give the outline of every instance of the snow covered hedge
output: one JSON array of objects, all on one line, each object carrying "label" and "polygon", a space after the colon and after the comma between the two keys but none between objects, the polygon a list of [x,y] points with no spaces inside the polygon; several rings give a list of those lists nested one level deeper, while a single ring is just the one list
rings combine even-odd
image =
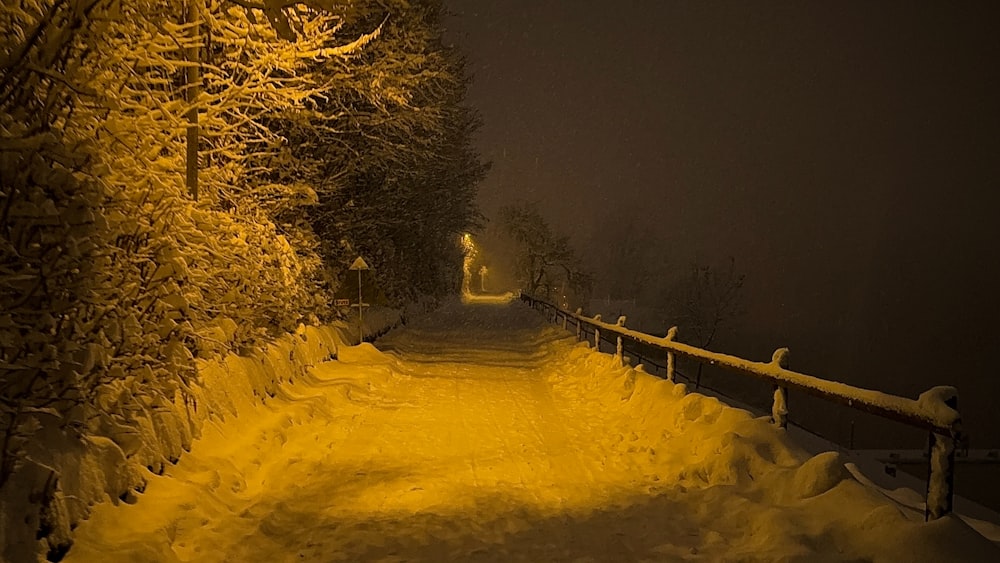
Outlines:
[{"label": "snow covered hedge", "polygon": [[[305,233],[283,235],[264,204],[234,203],[233,186],[255,185],[245,161],[209,151],[204,172],[207,198],[197,202],[188,199],[182,177],[185,103],[177,97],[174,84],[182,43],[168,30],[174,4],[166,2],[127,3],[81,0],[74,2],[24,2],[4,5],[0,20],[11,33],[2,52],[0,171],[3,176],[0,260],[0,343],[2,347],[0,487],[25,460],[24,449],[36,433],[53,426],[82,437],[107,435],[111,428],[132,425],[175,400],[178,391],[188,392],[197,381],[194,361],[254,345],[270,334],[290,330],[308,316],[323,315],[321,261],[309,245],[292,246],[291,240],[309,240]],[[243,131],[257,116],[240,124],[230,113],[258,102],[274,101],[233,85],[204,103],[212,148],[240,152],[260,139]],[[280,97],[283,89],[263,88]],[[281,72],[279,63],[264,70]]]},{"label": "snow covered hedge", "polygon": [[[338,322],[320,327],[303,326],[263,347],[255,347],[243,355],[231,354],[211,360],[196,360],[197,380],[183,392],[177,388],[172,396],[153,401],[144,398],[136,380],[117,386],[123,394],[132,393],[138,396],[143,411],[124,414],[108,406],[113,415],[102,419],[102,427],[84,435],[49,424],[40,428],[26,448],[27,461],[0,493],[0,556],[11,561],[25,561],[47,556],[56,560],[71,546],[70,530],[90,513],[90,506],[104,501],[136,503],[145,487],[147,471],[161,475],[167,465],[177,463],[207,422],[252,412],[253,406],[281,393],[281,386],[303,376],[311,366],[335,358],[339,347],[356,342],[356,327]],[[400,311],[383,310],[374,313],[366,323],[366,334],[381,334],[403,319]]]}]

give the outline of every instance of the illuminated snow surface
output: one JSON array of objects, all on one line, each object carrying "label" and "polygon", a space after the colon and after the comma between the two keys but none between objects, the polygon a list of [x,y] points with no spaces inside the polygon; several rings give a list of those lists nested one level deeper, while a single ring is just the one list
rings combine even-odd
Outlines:
[{"label": "illuminated snow surface", "polygon": [[370,345],[341,349],[338,360],[315,367],[312,381],[301,381],[251,415],[209,426],[192,451],[162,477],[153,476],[137,505],[101,505],[78,529],[67,561],[598,561],[998,561],[1000,550],[954,516],[925,525],[920,512],[893,503],[886,495],[853,479],[835,452],[809,457],[765,420],[629,368],[616,367],[611,356],[593,352],[519,303],[455,303]]}]

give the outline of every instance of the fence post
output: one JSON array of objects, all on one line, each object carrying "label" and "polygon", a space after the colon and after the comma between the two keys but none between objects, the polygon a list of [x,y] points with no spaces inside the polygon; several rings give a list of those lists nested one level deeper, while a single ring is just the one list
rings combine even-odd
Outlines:
[{"label": "fence post", "polygon": [[563,330],[566,330],[567,328],[568,316],[564,313],[562,313],[562,317],[563,321],[562,326]]},{"label": "fence post", "polygon": [[[600,330],[596,325],[594,328],[594,342],[595,350],[599,352],[600,350]],[[601,315],[597,313],[594,317],[594,321],[601,321]]]},{"label": "fence post", "polygon": [[[671,351],[667,350],[666,380],[670,382],[675,382],[675,354]],[[671,342],[675,340],[678,330],[678,326],[674,326],[669,328],[665,337],[664,340]]]},{"label": "fence post", "polygon": [[[929,437],[929,450],[928,461],[929,467],[925,511],[925,521],[935,520],[952,512],[953,504],[955,455],[956,437],[954,432],[947,434],[942,432],[932,431]],[[954,395],[944,401],[951,408],[957,410],[958,402],[958,395]]]},{"label": "fence post", "polygon": [[580,318],[579,318],[582,314],[582,308],[577,308],[576,313],[577,316],[576,321],[576,336],[578,342],[582,339],[582,327]]},{"label": "fence post", "polygon": [[[624,366],[625,362],[624,362],[623,339],[619,334],[616,341],[616,357],[620,366]],[[626,315],[621,315],[618,319],[616,323],[617,326],[624,328],[626,320]]]},{"label": "fence post", "polygon": [[[772,410],[772,422],[782,429],[787,428],[787,389],[779,385],[775,385],[774,390]],[[780,348],[773,353],[772,358],[772,364],[776,364],[783,369],[788,369],[788,364],[789,348]]]}]

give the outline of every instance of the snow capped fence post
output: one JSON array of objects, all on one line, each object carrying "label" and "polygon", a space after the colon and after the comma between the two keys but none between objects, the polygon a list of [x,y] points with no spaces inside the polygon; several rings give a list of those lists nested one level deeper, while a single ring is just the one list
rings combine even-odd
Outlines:
[{"label": "snow capped fence post", "polygon": [[[671,382],[675,382],[675,354],[671,351],[667,350],[666,377],[667,381]],[[675,340],[678,330],[678,326],[674,326],[669,328],[665,337],[664,341],[671,342]]]},{"label": "snow capped fence post", "polygon": [[582,308],[578,308],[576,311],[577,318],[576,321],[576,335],[577,341],[582,340],[582,325],[579,316],[582,315]]},{"label": "snow capped fence post", "polygon": [[[594,330],[594,346],[596,351],[600,352],[600,330],[595,325]],[[602,319],[600,314],[596,314],[593,319],[598,322]]]},{"label": "snow capped fence post", "polygon": [[[623,345],[623,338],[619,335],[616,342],[616,358],[618,362],[619,366],[624,366]],[[620,327],[625,328],[626,316],[621,314],[615,325]]]},{"label": "snow capped fence post", "polygon": [[[775,384],[772,409],[772,422],[782,429],[787,428],[787,388]],[[780,348],[773,353],[772,360],[772,364],[776,364],[783,369],[788,369],[788,364],[789,348]]]},{"label": "snow capped fence post", "polygon": [[[926,495],[925,516],[926,521],[938,519],[952,512],[953,502],[955,454],[955,435],[932,431],[929,436],[928,453],[929,472]],[[957,411],[958,399],[957,393],[944,399],[944,404]]]}]

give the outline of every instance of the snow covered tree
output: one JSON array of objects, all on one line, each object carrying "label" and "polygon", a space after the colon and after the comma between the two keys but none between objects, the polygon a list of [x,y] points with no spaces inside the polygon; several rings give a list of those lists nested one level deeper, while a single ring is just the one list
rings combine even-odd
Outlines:
[{"label": "snow covered tree", "polygon": [[314,166],[303,176],[318,189],[319,203],[309,214],[311,225],[322,240],[326,263],[333,268],[346,266],[356,253],[369,259],[386,294],[396,303],[421,294],[439,294],[457,291],[461,278],[460,234],[479,222],[474,203],[475,189],[487,170],[472,146],[472,135],[480,123],[476,113],[462,104],[468,82],[464,60],[441,40],[441,2],[424,0],[418,2],[374,4],[369,11],[359,10],[344,28],[355,34],[378,26],[381,34],[360,55],[337,64],[317,65],[314,70],[331,89],[313,100],[307,119],[320,125],[304,129],[288,128],[291,122],[275,124],[289,138],[293,156]]},{"label": "snow covered tree", "polygon": [[[191,388],[199,383],[195,360],[254,350],[274,336],[336,315],[327,299],[336,286],[334,265],[345,252],[364,251],[398,297],[457,289],[462,267],[457,234],[475,222],[474,191],[485,169],[470,144],[478,118],[460,104],[467,81],[461,57],[441,44],[438,2],[375,1],[197,0],[195,11],[168,0],[16,0],[0,5],[0,303],[0,488],[6,494],[39,495],[10,485],[12,477],[47,475],[47,443],[38,434],[86,447],[95,436],[125,452],[129,464],[161,473],[193,440]],[[65,551],[65,537],[40,528],[20,534],[56,556]],[[200,185],[195,195],[184,172],[189,161]],[[190,124],[198,124],[194,159],[189,157]],[[61,476],[41,479],[52,491]],[[164,427],[162,447],[150,444]]]},{"label": "snow covered tree", "polygon": [[[466,81],[460,57],[442,46],[435,2],[362,3],[204,0],[194,22],[177,3],[164,0],[17,0],[0,7],[0,248],[0,486],[15,471],[40,424],[55,425],[113,437],[182,398],[196,377],[193,359],[252,348],[265,338],[332,313],[325,303],[334,282],[322,262],[348,246],[371,254],[382,274],[420,288],[450,287],[461,274],[457,235],[476,216],[471,201],[483,167],[470,147],[476,116],[459,105]],[[185,185],[186,135],[191,111],[198,112],[200,194],[193,202]],[[304,211],[320,203],[320,193],[334,220],[314,230]],[[199,64],[200,92],[188,96],[188,69]],[[356,207],[390,218],[370,230]],[[166,459],[150,458],[142,463],[161,468]],[[399,182],[382,181],[399,170]],[[380,41],[390,21],[392,34]]]},{"label": "snow covered tree", "polygon": [[57,419],[81,403],[80,389],[90,375],[84,368],[95,360],[87,342],[74,340],[76,324],[94,319],[74,319],[80,301],[92,297],[89,278],[94,266],[90,259],[101,239],[94,235],[96,218],[91,203],[101,198],[105,187],[86,171],[95,147],[84,131],[63,127],[80,110],[83,100],[92,96],[93,89],[87,78],[76,72],[96,45],[96,38],[75,33],[99,7],[99,1],[69,3],[24,2],[19,5],[4,3],[0,15],[4,39],[0,44],[0,218],[0,431],[0,487],[5,483],[23,460],[21,453],[42,423]]}]

